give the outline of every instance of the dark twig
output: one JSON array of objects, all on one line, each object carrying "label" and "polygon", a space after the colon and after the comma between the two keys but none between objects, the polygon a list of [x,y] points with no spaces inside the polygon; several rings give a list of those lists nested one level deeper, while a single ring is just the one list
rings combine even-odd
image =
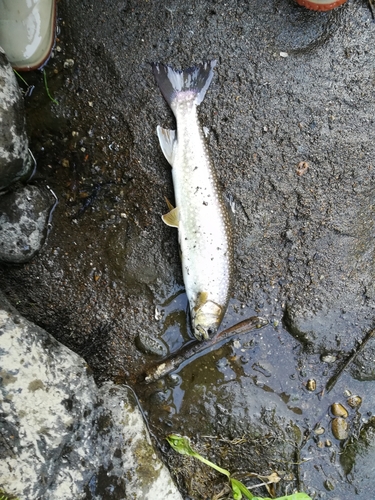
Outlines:
[{"label": "dark twig", "polygon": [[190,343],[175,354],[163,360],[149,369],[145,376],[145,382],[148,383],[158,380],[180,367],[184,362],[184,366],[197,357],[202,355],[210,350],[215,349],[222,345],[225,341],[234,336],[240,334],[247,333],[253,330],[267,325],[268,321],[265,319],[260,317],[254,316],[222,331],[206,341]]},{"label": "dark twig", "polygon": [[374,21],[375,19],[375,4],[374,0],[368,0],[369,4],[369,8],[371,12],[372,18]]},{"label": "dark twig", "polygon": [[358,354],[360,354],[364,349],[369,340],[375,335],[375,328],[367,333],[362,341],[357,348],[355,348],[351,354],[347,358],[336,373],[329,379],[326,385],[326,393],[330,392],[335,385],[342,374],[354,360]]}]

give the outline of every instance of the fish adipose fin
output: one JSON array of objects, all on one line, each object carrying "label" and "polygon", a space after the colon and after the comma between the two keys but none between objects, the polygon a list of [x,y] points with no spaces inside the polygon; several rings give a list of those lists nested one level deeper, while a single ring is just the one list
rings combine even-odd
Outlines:
[{"label": "fish adipose fin", "polygon": [[156,63],[153,64],[153,72],[158,85],[164,97],[173,110],[173,103],[178,97],[179,93],[191,92],[196,105],[199,105],[203,100],[213,77],[213,69],[218,61],[212,60],[189,68],[183,71],[174,69],[167,65]]},{"label": "fish adipose fin", "polygon": [[157,125],[157,133],[161,149],[165,157],[173,168],[174,146],[177,139],[177,135],[175,130],[165,129]]},{"label": "fish adipose fin", "polygon": [[162,215],[162,219],[166,225],[178,228],[179,226],[179,212],[178,207],[171,209],[167,214]]}]

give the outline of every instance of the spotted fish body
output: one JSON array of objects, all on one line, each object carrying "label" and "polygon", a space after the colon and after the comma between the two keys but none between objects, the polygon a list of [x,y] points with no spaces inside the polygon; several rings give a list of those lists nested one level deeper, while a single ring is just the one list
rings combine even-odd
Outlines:
[{"label": "spotted fish body", "polygon": [[210,61],[183,71],[177,71],[166,65],[154,64],[153,69],[156,80],[176,119],[177,131],[156,128],[162,150],[172,169],[176,208],[169,206],[170,210],[163,218],[165,223],[178,229],[184,282],[189,303],[193,332],[198,340],[206,339],[217,331],[227,308],[231,284],[233,253],[230,222],[228,214],[208,152],[203,132],[198,120],[197,107],[202,101],[213,76],[213,71],[216,61]]}]

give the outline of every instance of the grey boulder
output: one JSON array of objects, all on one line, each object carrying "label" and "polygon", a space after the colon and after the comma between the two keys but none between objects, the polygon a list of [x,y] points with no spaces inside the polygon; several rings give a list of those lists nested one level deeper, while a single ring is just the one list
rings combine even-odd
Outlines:
[{"label": "grey boulder", "polygon": [[26,186],[13,192],[8,192],[0,196],[0,262],[19,264],[29,261],[41,248],[45,240],[47,233],[47,227],[49,215],[52,207],[52,201],[47,193],[35,186]]},{"label": "grey boulder", "polygon": [[13,71],[2,48],[0,46],[0,191],[6,189],[9,185],[18,180],[27,176],[33,167],[33,162],[28,150],[28,141],[26,133],[23,97],[22,96]]},{"label": "grey boulder", "polygon": [[182,499],[170,476],[168,471],[155,452],[133,392],[130,388],[107,383],[98,388],[84,360],[57,341],[42,329],[24,319],[0,296],[0,475],[3,492],[21,498],[50,500],[90,498],[95,499]]}]

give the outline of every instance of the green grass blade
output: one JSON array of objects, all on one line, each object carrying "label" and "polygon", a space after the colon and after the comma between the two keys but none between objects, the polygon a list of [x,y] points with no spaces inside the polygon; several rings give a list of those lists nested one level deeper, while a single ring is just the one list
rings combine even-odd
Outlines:
[{"label": "green grass blade", "polygon": [[43,68],[43,75],[44,83],[46,91],[47,94],[50,99],[53,103],[57,105],[59,104],[51,95],[48,87],[47,80],[47,76],[45,71]]},{"label": "green grass blade", "polygon": [[[28,87],[29,87],[29,86],[25,79],[14,69],[13,70],[14,72],[17,77]],[[0,495],[0,500],[2,500],[2,498]]]}]

